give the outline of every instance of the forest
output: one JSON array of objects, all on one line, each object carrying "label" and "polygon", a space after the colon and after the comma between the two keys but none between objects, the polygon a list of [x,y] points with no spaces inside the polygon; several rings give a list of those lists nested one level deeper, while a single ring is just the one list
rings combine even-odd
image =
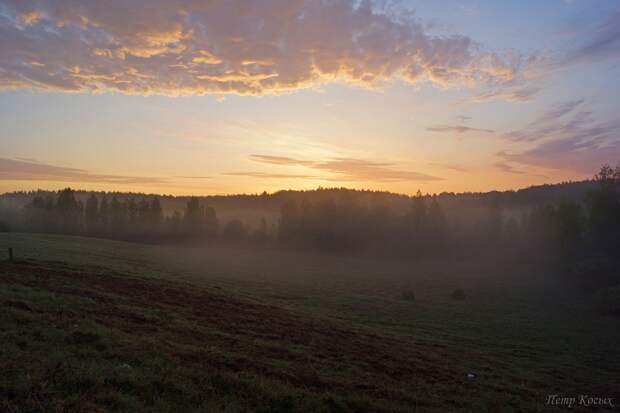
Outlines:
[{"label": "forest", "polygon": [[[380,193],[339,189],[324,189],[313,192],[283,193],[272,195],[262,194],[252,198],[230,197],[234,200],[250,199],[255,205],[226,219],[220,218],[214,206],[197,197],[188,197],[182,210],[165,211],[158,195],[121,196],[116,194],[92,193],[83,201],[70,187],[56,193],[33,194],[32,199],[22,207],[4,208],[0,217],[0,230],[11,231],[66,234],[154,243],[182,243],[193,244],[222,242],[253,246],[317,250],[322,252],[379,255],[404,259],[443,258],[465,256],[497,256],[515,260],[523,259],[560,269],[595,287],[615,284],[619,280],[617,260],[620,255],[620,169],[605,165],[591,181],[577,186],[582,191],[566,190],[561,199],[547,197],[547,202],[541,201],[540,189],[529,203],[522,202],[525,195],[498,193],[479,195],[424,195],[419,192],[411,197]],[[274,198],[279,200],[275,214],[266,207]],[[247,210],[254,212],[254,222],[248,217]]]}]

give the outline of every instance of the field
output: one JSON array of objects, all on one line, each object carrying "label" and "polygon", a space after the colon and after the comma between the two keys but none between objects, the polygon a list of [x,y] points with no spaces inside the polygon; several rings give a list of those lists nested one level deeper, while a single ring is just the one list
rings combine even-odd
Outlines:
[{"label": "field", "polygon": [[[537,273],[523,263],[517,266],[495,261],[421,262],[417,263],[244,248],[154,246],[75,237],[0,233],[0,254],[10,246],[15,250],[16,262],[0,261],[1,332],[0,337],[0,411],[252,411],[275,412],[302,411],[548,411],[547,394],[620,397],[620,320],[593,312],[589,295],[568,286],[560,277]],[[450,294],[459,287],[466,292],[466,300],[454,300]],[[403,296],[412,291],[414,299]]]}]

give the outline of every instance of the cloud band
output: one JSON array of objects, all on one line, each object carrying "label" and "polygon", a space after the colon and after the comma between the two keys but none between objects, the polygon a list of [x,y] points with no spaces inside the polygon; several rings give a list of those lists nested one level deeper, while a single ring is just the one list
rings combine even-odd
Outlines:
[{"label": "cloud band", "polygon": [[484,52],[470,38],[463,36],[432,36],[411,14],[381,11],[372,1],[342,0],[219,0],[154,0],[146,2],[132,0],[105,2],[97,0],[1,0],[0,5],[0,90],[25,88],[58,91],[119,92],[129,94],[195,95],[232,93],[253,95],[276,94],[342,80],[364,87],[379,87],[383,82],[399,79],[409,83],[428,81],[443,87],[470,85],[501,85],[513,81],[523,61],[519,55]]}]

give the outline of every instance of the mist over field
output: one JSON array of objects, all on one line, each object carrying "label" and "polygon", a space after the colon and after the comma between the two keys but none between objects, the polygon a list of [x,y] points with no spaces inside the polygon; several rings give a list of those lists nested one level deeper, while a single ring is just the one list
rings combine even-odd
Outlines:
[{"label": "mist over field", "polygon": [[165,0],[0,0],[0,413],[207,412],[245,413],[338,412],[600,412],[620,410],[620,5],[619,0]]},{"label": "mist over field", "polygon": [[618,262],[620,171],[605,166],[592,180],[506,192],[404,196],[390,193],[337,189],[226,197],[162,197],[154,195],[64,191],[17,192],[0,196],[0,250],[12,253],[1,265],[3,316],[6,377],[1,381],[6,409],[38,408],[172,411],[178,409],[284,411],[432,411],[484,409],[545,410],[554,394],[584,391],[607,395],[589,403],[609,407],[617,395],[620,272]]}]

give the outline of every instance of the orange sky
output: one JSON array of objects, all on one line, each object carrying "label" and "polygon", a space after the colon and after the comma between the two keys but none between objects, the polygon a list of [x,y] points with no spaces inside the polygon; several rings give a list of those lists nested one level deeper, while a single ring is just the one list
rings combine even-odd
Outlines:
[{"label": "orange sky", "polygon": [[379,3],[344,0],[329,2],[272,0],[212,2],[179,0],[99,6],[60,0],[42,3],[7,0],[0,9],[0,191],[72,188],[178,194],[226,194],[341,186],[407,193],[424,192],[501,190],[591,177],[602,163],[616,163],[620,157],[620,121],[617,116],[620,10],[617,2],[603,0],[594,5],[584,2],[470,2],[447,1],[440,4],[410,0],[388,9]]}]

